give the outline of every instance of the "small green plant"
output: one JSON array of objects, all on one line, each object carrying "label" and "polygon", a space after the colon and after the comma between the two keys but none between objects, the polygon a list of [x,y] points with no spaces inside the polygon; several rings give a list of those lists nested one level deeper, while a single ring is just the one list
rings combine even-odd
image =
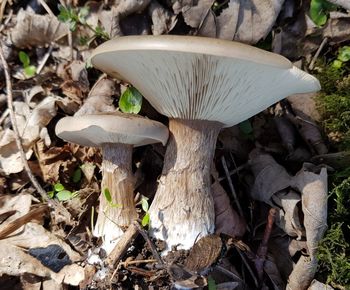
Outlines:
[{"label": "small green plant", "polygon": [[325,0],[311,0],[309,13],[310,17],[314,23],[318,26],[322,26],[326,23],[328,18],[329,12],[336,9],[336,5],[332,4]]},{"label": "small green plant", "polygon": [[[62,5],[58,5],[59,12],[58,19],[62,22],[68,23],[71,31],[75,31],[78,25],[82,25],[82,26],[86,27],[94,33],[93,38],[99,37],[105,40],[109,40],[109,35],[104,31],[102,27],[98,26],[94,27],[87,23],[87,18],[89,14],[89,8],[86,6],[78,8],[66,7]],[[85,37],[81,37],[81,42],[87,43],[91,40]]]},{"label": "small green plant", "polygon": [[209,275],[208,278],[208,290],[216,290],[217,288],[216,282],[215,281],[212,277],[212,276]]},{"label": "small green plant", "polygon": [[142,196],[140,203],[142,208],[145,213],[144,217],[142,219],[141,223],[144,228],[150,224],[150,220],[149,207],[148,198]]},{"label": "small green plant", "polygon": [[77,196],[78,195],[78,191],[72,192],[68,190],[65,189],[64,185],[61,184],[61,183],[57,183],[53,185],[53,190],[47,193],[50,198],[55,198],[55,197],[60,201],[66,201],[71,199]]},{"label": "small green plant", "polygon": [[340,69],[343,65],[345,63],[349,61],[350,59],[350,46],[342,46],[338,51],[337,59],[333,61],[332,66],[332,67],[336,69]]},{"label": "small green plant", "polygon": [[136,88],[132,87],[128,87],[124,92],[120,98],[119,101],[118,105],[122,112],[126,113],[130,113],[137,114],[140,112],[142,104],[142,96],[141,94]]},{"label": "small green plant", "polygon": [[82,176],[82,172],[81,167],[78,167],[74,172],[72,176],[72,181],[75,183],[77,183],[81,181]]},{"label": "small green plant", "polygon": [[122,205],[113,203],[111,194],[108,188],[105,188],[103,192],[106,200],[108,204],[108,207],[114,208],[117,207],[122,207],[120,206]]},{"label": "small green plant", "polygon": [[19,54],[19,59],[21,62],[23,66],[24,72],[27,77],[33,77],[36,73],[36,68],[35,66],[30,64],[30,59],[29,55],[25,52],[24,51],[20,51]]}]

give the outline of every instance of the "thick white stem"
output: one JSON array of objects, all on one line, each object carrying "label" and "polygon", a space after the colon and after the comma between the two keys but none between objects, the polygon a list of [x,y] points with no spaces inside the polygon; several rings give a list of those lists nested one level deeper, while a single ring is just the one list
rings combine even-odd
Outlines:
[{"label": "thick white stem", "polygon": [[178,245],[178,248],[185,249],[189,249],[194,244],[195,240],[214,232],[215,219],[213,199],[211,193],[210,168],[214,153],[217,136],[222,126],[219,122],[184,120],[172,119],[169,123],[169,129],[171,133],[165,157],[163,170],[155,197],[150,208],[150,221],[151,225],[150,230],[151,235],[166,242],[167,246],[166,250],[170,250],[172,246]]},{"label": "thick white stem", "polygon": [[[103,161],[102,164],[102,179],[100,201],[98,216],[94,231],[94,236],[103,237],[103,247],[108,253],[112,250],[125,229],[137,218],[137,214],[134,203],[134,196],[133,192],[134,188],[134,177],[133,177],[131,164],[132,160],[132,145],[116,144],[107,143],[102,146]],[[109,190],[112,199],[110,203],[106,198],[104,191]]]}]

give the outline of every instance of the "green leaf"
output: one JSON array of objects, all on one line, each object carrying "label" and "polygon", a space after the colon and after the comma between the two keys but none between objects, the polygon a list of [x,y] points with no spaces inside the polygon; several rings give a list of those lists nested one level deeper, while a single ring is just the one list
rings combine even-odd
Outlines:
[{"label": "green leaf", "polygon": [[80,9],[78,13],[78,18],[80,23],[84,24],[86,23],[86,19],[89,13],[89,7],[87,6],[85,6],[81,8]]},{"label": "green leaf", "polygon": [[322,26],[327,22],[328,16],[328,12],[334,8],[334,6],[324,0],[312,0],[310,6],[310,16],[313,22],[318,26]]},{"label": "green leaf", "polygon": [[110,192],[108,188],[105,188],[104,191],[104,195],[107,201],[107,202],[111,204],[112,202],[112,198]]},{"label": "green leaf", "polygon": [[242,133],[245,133],[243,134],[248,135],[252,133],[253,131],[253,129],[249,120],[246,120],[244,121],[240,123],[239,122],[239,127]]},{"label": "green leaf", "polygon": [[69,22],[69,27],[70,31],[74,32],[76,29],[77,25],[76,21],[72,20]]},{"label": "green leaf", "polygon": [[336,69],[340,69],[342,66],[343,62],[339,60],[334,60],[332,63],[332,67]]},{"label": "green leaf", "polygon": [[142,103],[142,96],[137,89],[133,87],[128,87],[122,95],[119,100],[119,106],[122,112],[127,113],[132,113],[137,114],[140,112]]},{"label": "green leaf", "polygon": [[337,56],[338,60],[339,60],[343,62],[346,62],[350,60],[350,46],[344,46],[339,49],[338,58]]},{"label": "green leaf", "polygon": [[54,190],[57,192],[64,190],[65,190],[65,188],[61,183],[58,183],[54,184]]},{"label": "green leaf", "polygon": [[149,206],[147,198],[144,198],[144,196],[141,200],[141,205],[144,212],[148,212]]},{"label": "green leaf", "polygon": [[215,281],[209,274],[208,279],[208,290],[216,290],[217,288],[217,286]]},{"label": "green leaf", "polygon": [[54,191],[50,191],[48,192],[47,193],[47,194],[49,198],[53,198],[54,196]]},{"label": "green leaf", "polygon": [[67,8],[62,5],[61,6],[59,3],[58,8],[60,12],[58,16],[57,15],[58,20],[63,21],[61,22],[66,22],[70,20],[71,18],[71,11],[70,11],[71,9],[67,7]]},{"label": "green leaf", "polygon": [[26,66],[24,69],[24,72],[27,77],[33,77],[36,73],[36,67],[33,65],[28,65],[30,66]]},{"label": "green leaf", "polygon": [[57,192],[56,196],[59,201],[66,201],[74,197],[75,196],[71,191],[67,190],[63,190],[58,192]]},{"label": "green leaf", "polygon": [[141,222],[142,226],[144,227],[148,225],[149,225],[150,221],[150,216],[148,212],[144,215],[144,216]]},{"label": "green leaf", "polygon": [[82,170],[79,168],[77,168],[74,172],[72,177],[72,181],[75,183],[77,183],[81,180],[82,174]]},{"label": "green leaf", "polygon": [[28,54],[23,51],[20,51],[19,54],[19,58],[21,62],[22,63],[24,68],[30,65],[30,58]]}]

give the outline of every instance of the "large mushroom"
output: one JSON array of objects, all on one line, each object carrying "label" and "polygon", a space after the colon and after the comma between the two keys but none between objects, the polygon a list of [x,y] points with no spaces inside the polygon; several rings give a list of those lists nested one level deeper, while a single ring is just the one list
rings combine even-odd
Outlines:
[{"label": "large mushroom", "polygon": [[166,151],[163,171],[156,194],[150,209],[151,235],[166,241],[168,250],[174,245],[187,249],[191,247],[195,240],[214,231],[214,210],[210,187],[210,167],[213,157],[217,136],[222,127],[232,126],[252,116],[285,97],[292,94],[316,91],[320,89],[319,80],[297,68],[286,58],[263,50],[240,43],[216,39],[184,36],[128,36],[107,41],[94,51],[91,60],[93,65],[108,74],[131,82],[159,112],[169,117],[169,129],[171,133]]},{"label": "large mushroom", "polygon": [[122,234],[124,228],[137,218],[137,214],[134,203],[134,179],[132,171],[132,152],[134,146],[140,146],[160,142],[166,144],[168,137],[168,131],[167,127],[160,123],[137,115],[124,114],[117,112],[106,113],[68,117],[62,118],[56,125],[56,135],[64,140],[84,146],[97,147],[101,147],[103,159],[102,166],[102,179],[100,200],[98,217],[94,229],[94,236],[103,237],[103,247],[108,254],[111,251]]}]

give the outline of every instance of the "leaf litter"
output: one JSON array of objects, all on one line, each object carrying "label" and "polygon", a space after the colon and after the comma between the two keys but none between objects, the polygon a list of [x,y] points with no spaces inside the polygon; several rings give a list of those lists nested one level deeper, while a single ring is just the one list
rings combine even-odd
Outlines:
[{"label": "leaf litter", "polygon": [[[96,34],[96,29],[101,26],[109,37],[133,34],[185,34],[215,37],[262,45],[270,38],[271,49],[294,60],[302,56],[310,60],[325,37],[335,45],[349,38],[349,14],[331,12],[324,26],[319,27],[311,20],[306,5],[293,5],[291,1],[239,1],[178,1],[168,2],[148,0],[144,1],[119,1],[77,6],[76,1],[69,1],[77,12],[87,9],[83,20],[95,30],[78,23],[76,31],[70,32],[68,23],[57,20],[57,7],[49,5],[52,13],[41,15],[13,4],[3,6],[6,21],[2,28],[8,35],[1,38],[6,41],[5,57],[16,72],[24,63],[14,57],[21,49],[36,48],[30,55],[30,64],[39,62],[43,55],[39,50],[49,52],[44,69],[31,79],[13,82],[16,95],[14,105],[22,143],[34,174],[38,176],[47,191],[56,184],[61,183],[71,192],[77,192],[77,196],[62,203],[70,213],[70,218],[51,211],[48,215],[37,216],[36,211],[41,203],[31,184],[23,177],[24,167],[15,142],[16,138],[6,111],[1,111],[0,136],[0,215],[3,219],[0,229],[16,230],[0,239],[2,263],[0,273],[9,277],[21,276],[21,284],[48,288],[62,283],[83,288],[104,288],[112,286],[116,289],[151,287],[163,289],[186,287],[190,289],[213,285],[218,289],[240,289],[245,286],[269,289],[320,289],[327,286],[313,279],[317,269],[317,247],[327,227],[327,173],[325,167],[309,164],[311,156],[327,154],[327,148],[316,124],[318,117],[314,103],[298,104],[299,98],[293,97],[251,119],[252,132],[245,132],[237,126],[225,130],[220,134],[212,185],[216,217],[216,234],[204,241],[199,239],[191,251],[173,251],[165,266],[156,259],[154,251],[162,251],[162,242],[142,239],[137,230],[126,239],[126,245],[116,264],[109,268],[104,265],[105,253],[98,248],[100,241],[91,235],[98,208],[101,157],[98,150],[64,143],[52,133],[57,120],[66,115],[116,111],[126,84],[98,75],[86,62],[92,49],[102,42],[101,34]],[[150,145],[145,149],[136,149],[134,154],[154,156],[150,160],[135,158],[133,165],[140,177],[138,190],[146,193],[151,200],[157,180],[164,150]],[[45,255],[64,254],[67,264],[56,273],[29,253],[44,251]],[[277,210],[274,222],[263,257],[263,268],[256,263],[263,236],[267,229],[268,207]],[[6,92],[1,76],[1,96],[0,109],[5,108]],[[73,181],[76,170],[81,170],[81,176]],[[93,257],[99,262],[89,264]],[[222,157],[228,169],[223,168]],[[238,199],[232,199],[233,190]],[[162,120],[160,115],[149,114]],[[28,279],[28,273],[36,279]],[[238,208],[243,208],[243,217]],[[138,208],[141,219],[142,210]]]}]

